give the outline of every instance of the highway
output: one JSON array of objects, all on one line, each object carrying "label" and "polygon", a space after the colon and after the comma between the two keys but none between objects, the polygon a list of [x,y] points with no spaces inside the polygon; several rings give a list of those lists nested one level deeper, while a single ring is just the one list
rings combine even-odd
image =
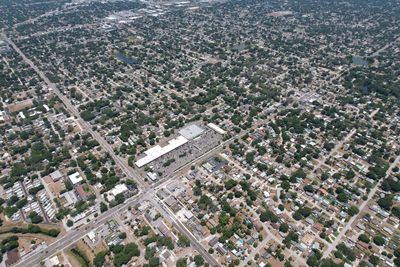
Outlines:
[{"label": "highway", "polygon": [[157,197],[156,196],[149,199],[152,203],[159,211],[163,216],[166,219],[173,225],[175,229],[177,229],[180,233],[185,235],[191,242],[192,247],[195,248],[212,267],[216,266],[220,266],[220,265],[216,259],[211,255],[207,252],[207,251],[200,243],[192,233],[187,229],[185,225],[181,223],[179,219],[175,217],[174,213],[161,201],[156,201]]},{"label": "highway", "polygon": [[[32,252],[15,265],[23,267],[39,265],[41,261],[63,250],[82,238],[91,231],[103,225],[121,211],[127,209],[128,206],[133,206],[150,197],[154,205],[161,213],[165,215],[165,219],[175,226],[177,230],[186,235],[191,241],[192,246],[200,253],[211,266],[219,266],[218,262],[212,257],[183,225],[180,221],[172,219],[174,215],[167,210],[164,203],[158,203],[154,201],[155,197],[155,188],[163,186],[166,182],[174,176],[173,174],[150,187],[127,163],[127,162],[116,155],[113,149],[103,137],[97,132],[93,130],[91,125],[82,119],[78,110],[65,95],[62,94],[55,84],[51,82],[41,70],[17,47],[13,41],[3,34],[4,38],[22,58],[44,81],[48,86],[59,98],[63,103],[69,113],[75,117],[84,130],[91,134],[92,136],[106,152],[108,152],[115,162],[121,169],[127,177],[134,180],[137,184],[141,193],[129,199],[123,204],[113,208],[102,214],[93,221],[77,229],[72,230],[62,237],[51,244],[44,250]],[[229,139],[194,161],[188,163],[173,173],[174,174],[184,168],[210,155],[220,148],[230,140]]]},{"label": "highway", "polygon": [[[161,201],[157,201],[156,193],[158,189],[166,185],[166,183],[177,175],[182,170],[211,156],[224,146],[243,136],[260,125],[263,121],[259,121],[249,129],[223,142],[198,158],[189,162],[164,178],[151,185],[147,184],[133,168],[131,168],[125,160],[117,156],[111,146],[97,131],[93,130],[91,125],[82,119],[78,110],[64,94],[46,76],[15,44],[15,43],[2,33],[4,39],[40,77],[63,103],[66,109],[77,121],[81,125],[82,129],[91,134],[92,136],[107,153],[112,157],[116,164],[124,173],[128,178],[133,180],[137,183],[139,190],[138,194],[128,199],[125,203],[110,209],[104,213],[99,215],[96,219],[78,228],[71,230],[51,244],[44,250],[33,251],[21,259],[15,266],[22,267],[39,265],[41,261],[69,247],[82,238],[91,231],[103,225],[117,214],[131,206],[135,205],[148,199],[159,212],[163,215],[165,219],[181,233],[188,237],[192,245],[203,257],[211,266],[220,266],[217,260],[207,252],[198,240],[193,235],[165,204]],[[280,107],[280,103],[271,107],[277,109]]]},{"label": "highway", "polygon": [[155,184],[148,188],[145,195],[144,193],[132,197],[125,202],[125,203],[110,209],[106,212],[100,215],[94,220],[76,229],[71,230],[67,234],[48,246],[45,250],[35,251],[32,252],[26,256],[14,266],[22,267],[31,266],[37,266],[40,262],[46,258],[56,254],[72,245],[81,239],[91,231],[101,226],[125,210],[126,211],[129,206],[134,206],[145,201],[150,201],[157,210],[163,215],[164,219],[170,223],[181,233],[187,236],[190,240],[192,245],[203,257],[211,266],[219,266],[218,262],[210,255],[184,225],[180,221],[176,219],[174,215],[161,200],[156,201],[157,198],[156,193],[159,189],[164,187],[169,181],[169,179],[160,184]]},{"label": "highway", "polygon": [[21,267],[32,266],[38,266],[41,261],[67,248],[72,245],[77,241],[83,238],[86,234],[95,229],[103,225],[121,211],[129,206],[134,205],[142,201],[142,197],[136,196],[120,206],[115,207],[100,215],[96,220],[92,221],[81,227],[70,231],[65,235],[48,246],[46,249],[38,251],[34,251],[22,258],[15,266]]},{"label": "highway", "polygon": [[142,178],[129,166],[127,162],[116,155],[113,149],[103,137],[97,132],[93,130],[91,125],[87,122],[82,119],[78,110],[64,94],[59,90],[55,84],[51,82],[43,72],[17,47],[13,41],[3,34],[4,40],[9,43],[12,47],[22,58],[43,80],[48,86],[58,97],[63,103],[69,113],[74,116],[83,129],[92,135],[92,136],[106,152],[108,152],[113,159],[117,165],[124,173],[127,177],[133,179],[141,188],[145,188],[148,186]]}]

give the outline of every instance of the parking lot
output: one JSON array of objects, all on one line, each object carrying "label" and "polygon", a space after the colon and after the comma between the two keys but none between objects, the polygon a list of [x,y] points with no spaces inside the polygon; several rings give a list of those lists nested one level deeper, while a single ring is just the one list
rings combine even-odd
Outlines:
[{"label": "parking lot", "polygon": [[161,177],[167,175],[173,172],[180,167],[193,160],[199,157],[219,144],[223,141],[223,136],[210,129],[207,128],[205,132],[198,137],[194,139],[165,155],[153,161],[149,165],[153,170],[154,172],[161,173]]}]

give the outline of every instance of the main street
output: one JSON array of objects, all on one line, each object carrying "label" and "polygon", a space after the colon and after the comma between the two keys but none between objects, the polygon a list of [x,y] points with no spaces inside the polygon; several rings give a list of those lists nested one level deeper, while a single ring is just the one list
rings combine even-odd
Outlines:
[{"label": "main street", "polygon": [[108,152],[113,159],[117,165],[124,173],[127,177],[133,179],[141,188],[145,188],[148,186],[140,176],[130,167],[126,161],[117,156],[111,146],[98,132],[94,131],[89,123],[82,119],[78,110],[71,102],[57,87],[54,83],[50,81],[44,73],[19,49],[13,41],[3,34],[4,40],[9,43],[12,47],[22,58],[43,80],[47,85],[57,96],[63,103],[69,113],[75,118],[85,131],[91,134],[93,138],[97,141],[104,151]]},{"label": "main street", "polygon": [[[241,137],[261,125],[265,121],[258,121],[249,129],[223,142],[198,158],[184,165],[168,176],[152,185],[147,184],[134,169],[129,166],[125,160],[117,156],[111,146],[98,132],[94,130],[90,124],[82,119],[78,110],[64,94],[46,76],[16,45],[13,41],[3,34],[4,38],[11,46],[22,58],[43,80],[48,86],[58,97],[63,103],[66,109],[77,121],[84,130],[92,135],[92,136],[107,153],[112,157],[116,164],[124,173],[128,178],[134,180],[138,185],[140,192],[135,196],[127,200],[124,204],[115,207],[100,215],[94,220],[79,228],[71,230],[51,244],[44,250],[38,251],[34,251],[24,257],[16,266],[36,266],[43,260],[69,247],[82,238],[91,231],[106,223],[109,220],[122,211],[143,201],[149,199],[157,210],[165,216],[163,217],[180,232],[188,237],[192,245],[203,257],[211,266],[219,266],[218,262],[206,250],[187,228],[175,216],[162,201],[156,202],[155,194],[159,188],[162,188],[171,179],[182,170],[194,164],[211,156],[226,145]],[[278,109],[281,105],[278,103],[270,108]]]},{"label": "main street", "polygon": [[174,214],[161,200],[156,201],[157,197],[155,196],[150,199],[154,207],[156,207],[162,216],[172,224],[180,233],[185,235],[191,242],[191,244],[203,257],[211,266],[220,266],[217,260],[211,255],[207,251],[190,231],[186,227]]},{"label": "main street", "polygon": [[[93,230],[103,225],[118,214],[125,210],[130,206],[134,206],[146,200],[150,200],[152,203],[165,218],[168,221],[180,232],[188,237],[192,245],[203,257],[211,266],[219,266],[218,262],[208,253],[198,241],[179,220],[173,220],[174,216],[171,211],[167,208],[163,202],[155,202],[156,192],[167,185],[170,180],[178,174],[181,170],[206,159],[236,139],[245,135],[249,131],[244,131],[239,135],[231,138],[223,142],[198,158],[186,164],[178,169],[172,174],[148,187],[143,191],[137,195],[130,198],[123,204],[110,209],[106,212],[102,214],[95,220],[88,223],[80,228],[71,230],[65,235],[48,246],[45,250],[37,251],[33,251],[16,264],[18,267],[33,266],[37,265],[46,258],[62,251],[81,239],[87,234]],[[253,128],[258,126],[257,123]]]},{"label": "main street", "polygon": [[150,201],[153,205],[164,217],[171,224],[180,232],[185,235],[190,239],[192,245],[203,257],[211,266],[219,266],[218,262],[210,255],[180,221],[174,219],[174,214],[167,208],[163,202],[156,202],[156,192],[160,189],[166,186],[169,180],[166,180],[162,183],[157,185],[155,184],[148,188],[145,195],[143,193],[133,196],[121,205],[111,208],[106,212],[101,214],[94,220],[78,228],[71,230],[51,244],[45,249],[34,251],[29,254],[15,265],[19,267],[32,266],[37,266],[46,258],[56,254],[62,251],[81,239],[90,232],[103,225],[108,221],[125,211],[130,207],[144,202],[145,201]]},{"label": "main street", "polygon": [[[95,220],[80,228],[72,230],[46,248],[46,250],[32,252],[20,261],[16,266],[33,266],[37,265],[46,258],[64,249],[77,241],[94,229],[102,225],[129,206],[135,205],[144,200],[143,197],[154,196],[154,192],[155,187],[165,185],[161,183],[154,184],[151,188],[127,163],[127,162],[116,155],[113,149],[103,137],[97,132],[93,130],[90,124],[82,119],[78,110],[71,102],[47,77],[16,45],[13,41],[3,34],[3,37],[22,58],[44,81],[48,86],[59,98],[63,103],[69,113],[75,118],[85,131],[91,134],[93,138],[97,141],[104,151],[108,152],[118,166],[128,178],[133,179],[139,186],[141,193],[125,202],[125,204],[113,208],[101,215]],[[164,212],[166,219],[176,227],[178,231],[188,236],[192,244],[211,266],[218,266],[218,263],[187,230],[180,222],[170,220],[172,217]],[[212,154],[215,150],[220,148],[228,142],[224,142],[198,159],[196,159],[196,162],[208,155]],[[163,204],[152,202],[160,212],[165,211]],[[174,176],[170,175],[164,182],[165,183]],[[191,162],[182,167],[184,167],[195,162]]]}]

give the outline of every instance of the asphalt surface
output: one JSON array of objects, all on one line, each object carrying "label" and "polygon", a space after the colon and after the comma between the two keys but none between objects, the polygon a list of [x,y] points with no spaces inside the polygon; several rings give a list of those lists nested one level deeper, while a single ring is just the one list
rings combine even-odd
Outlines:
[{"label": "asphalt surface", "polygon": [[[336,247],[350,228],[351,228],[354,222],[354,221],[360,216],[356,215],[349,220],[345,226],[340,232],[338,236],[336,238],[323,253],[323,258],[327,258]],[[363,210],[373,197],[380,186],[381,182],[385,179],[381,179],[370,192],[367,199],[361,204],[359,208],[360,212]],[[395,161],[391,164],[387,171],[387,173],[385,177],[386,178],[388,177],[392,168],[395,167],[400,160],[400,156],[398,156]]]},{"label": "asphalt surface", "polygon": [[65,95],[62,94],[55,84],[51,82],[43,72],[29,59],[25,55],[15,44],[12,40],[5,36],[3,37],[23,59],[44,81],[48,86],[59,98],[63,103],[70,114],[73,115],[85,131],[89,132],[92,136],[100,145],[105,151],[109,153],[112,158],[125,174],[128,177],[133,179],[137,182],[140,187],[145,188],[148,186],[140,176],[129,166],[127,162],[116,155],[112,147],[108,143],[100,134],[93,130],[91,125],[87,122],[82,119],[78,110]]},{"label": "asphalt surface", "polygon": [[[211,156],[222,147],[243,136],[253,129],[259,126],[260,122],[255,123],[251,128],[223,142],[198,158],[189,162],[165,178],[151,185],[147,184],[134,169],[129,166],[126,161],[115,154],[113,149],[103,137],[97,132],[92,129],[92,125],[82,119],[78,110],[64,94],[59,90],[55,84],[51,82],[41,70],[29,59],[25,55],[15,44],[13,41],[3,34],[4,38],[22,58],[44,81],[63,103],[69,113],[75,117],[84,130],[91,134],[104,150],[108,152],[127,177],[134,180],[138,185],[140,193],[128,199],[125,203],[110,209],[106,212],[100,215],[94,220],[78,228],[71,230],[51,244],[45,249],[31,252],[18,262],[15,266],[22,267],[39,265],[45,259],[71,246],[91,231],[103,225],[119,213],[127,208],[149,199],[164,217],[168,221],[181,233],[187,236],[190,240],[192,245],[203,257],[211,266],[220,266],[213,256],[208,253],[200,243],[186,227],[177,219],[172,211],[161,201],[156,201],[156,191],[163,186],[178,173],[189,166],[207,158]],[[282,105],[278,104],[274,106],[277,109]]]},{"label": "asphalt surface", "polygon": [[[147,196],[155,195],[154,187],[162,185],[162,180],[151,187],[128,165],[126,161],[122,159],[115,154],[113,149],[103,137],[97,132],[93,130],[91,125],[80,117],[80,113],[67,97],[61,93],[55,84],[51,82],[41,70],[29,59],[25,55],[15,44],[12,40],[5,36],[3,37],[23,59],[44,81],[48,85],[64,104],[68,112],[76,118],[81,125],[83,129],[90,133],[105,151],[109,153],[116,163],[126,175],[137,183],[142,193],[131,198],[122,205],[113,208],[102,214],[93,221],[86,224],[77,229],[72,230],[62,237],[51,244],[44,250],[32,252],[15,265],[21,267],[38,265],[43,260],[70,246],[80,239],[84,237],[86,234],[104,224],[119,212],[144,200],[143,198]],[[165,209],[165,205],[153,201],[153,203],[158,210],[163,211],[167,219],[182,233],[188,236],[193,246],[205,259],[211,266],[219,266],[218,262],[207,252],[197,240],[192,238],[192,234],[178,221],[170,221],[174,214],[169,214]],[[198,159],[194,160],[193,162],[203,158],[219,148],[219,146],[207,153]],[[191,162],[180,168],[187,167]],[[168,178],[171,179],[173,175]]]}]

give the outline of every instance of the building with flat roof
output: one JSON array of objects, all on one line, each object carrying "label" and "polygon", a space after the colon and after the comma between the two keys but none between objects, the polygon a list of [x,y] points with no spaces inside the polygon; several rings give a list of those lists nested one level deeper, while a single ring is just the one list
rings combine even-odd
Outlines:
[{"label": "building with flat roof", "polygon": [[108,198],[107,196],[108,201],[113,201],[118,194],[123,194],[129,191],[126,185],[124,184],[117,184],[114,188],[109,191]]},{"label": "building with flat roof", "polygon": [[184,128],[179,131],[180,135],[181,135],[186,138],[186,139],[191,140],[201,135],[204,131],[204,129],[195,124],[188,126]]},{"label": "building with flat roof", "polygon": [[73,185],[79,184],[79,183],[83,181],[83,179],[80,175],[79,172],[76,172],[68,176],[69,179]]},{"label": "building with flat roof", "polygon": [[117,195],[121,193],[124,193],[128,191],[128,189],[126,185],[124,184],[119,184],[117,185],[111,190],[111,194],[115,197]]},{"label": "building with flat roof", "polygon": [[148,172],[147,175],[147,177],[153,181],[156,181],[158,177],[157,173],[153,172]]},{"label": "building with flat roof", "polygon": [[59,170],[55,170],[57,171],[52,172],[50,175],[53,181],[55,182],[61,179],[63,176]]},{"label": "building with flat roof", "polygon": [[46,267],[48,267],[59,266],[60,264],[60,262],[58,256],[56,256],[46,259],[45,264]]},{"label": "building with flat roof", "polygon": [[216,132],[222,135],[223,135],[227,132],[226,131],[220,128],[220,127],[213,123],[209,123],[207,126]]},{"label": "building with flat roof", "polygon": [[78,201],[78,199],[74,191],[68,191],[64,193],[60,196],[63,197],[65,200],[64,207],[67,207],[75,205]]},{"label": "building with flat roof", "polygon": [[170,140],[166,146],[162,147],[158,145],[151,148],[144,152],[146,156],[140,159],[135,163],[138,168],[142,167],[153,161],[158,158],[166,154],[183,145],[190,141],[183,136],[178,136],[177,138]]}]

